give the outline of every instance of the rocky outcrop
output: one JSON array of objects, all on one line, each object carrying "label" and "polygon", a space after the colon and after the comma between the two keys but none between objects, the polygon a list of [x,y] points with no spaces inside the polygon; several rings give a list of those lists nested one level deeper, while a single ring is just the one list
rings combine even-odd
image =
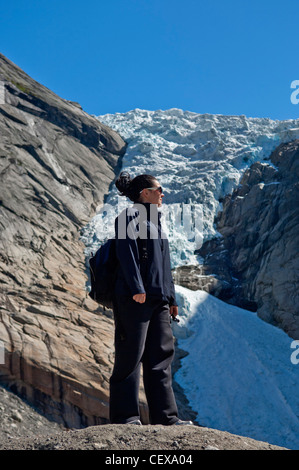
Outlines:
[{"label": "rocky outcrop", "polygon": [[[228,302],[250,310],[256,311],[261,318],[283,329],[294,339],[299,339],[299,291],[298,287],[299,255],[298,249],[299,241],[299,140],[280,145],[271,155],[269,163],[254,163],[244,174],[238,187],[223,202],[223,209],[216,218],[216,227],[221,236],[205,243],[198,253],[205,260],[199,269],[212,279],[210,286],[213,294]],[[193,288],[196,288],[196,279],[193,275]],[[198,285],[200,289],[204,285],[202,281]],[[190,273],[195,270],[191,266]]]},{"label": "rocky outcrop", "polygon": [[[13,439],[0,441],[0,450],[94,450],[109,451],[113,450],[120,451],[149,451],[149,453],[144,452],[138,458],[138,453],[134,453],[135,459],[142,458],[142,460],[153,464],[174,463],[184,463],[184,455],[181,451],[244,450],[284,451],[289,449],[264,442],[218,430],[195,426],[159,426],[113,425],[109,424],[100,426],[91,426],[85,429],[65,431],[47,436]],[[128,463],[128,458],[132,460],[132,455],[128,457],[123,457],[123,452],[109,453],[98,453],[96,458],[103,461],[99,463],[113,463],[112,459],[114,456],[114,463]],[[185,454],[186,463],[194,463],[201,458],[197,452]],[[171,451],[166,454],[160,453],[161,449]]]},{"label": "rocky outcrop", "polygon": [[2,55],[0,55],[0,78],[1,92],[0,115],[0,161],[1,183],[0,206],[0,346],[5,348],[5,363],[0,365],[0,380],[48,415],[68,426],[78,426],[103,422],[108,419],[108,383],[113,361],[113,320],[87,297],[85,289],[87,278],[85,263],[84,245],[80,240],[80,230],[95,213],[97,206],[101,205],[119,167],[126,145],[119,135],[83,111],[79,105],[64,100],[36,82]]},{"label": "rocky outcrop", "polygon": [[145,426],[109,425],[90,426],[82,430],[66,430],[53,421],[48,420],[27,403],[8,390],[0,386],[0,409],[1,417],[0,440],[0,450],[135,450],[156,450],[166,449],[174,451],[179,455],[181,451],[189,449],[198,450],[285,450],[275,445],[223,431],[195,426]]},{"label": "rocky outcrop", "polygon": [[31,406],[23,399],[19,397],[6,388],[0,385],[0,415],[1,419],[0,436],[0,444],[8,440],[18,438],[35,438],[38,436],[45,436],[65,430],[64,427],[55,422],[48,419]]}]

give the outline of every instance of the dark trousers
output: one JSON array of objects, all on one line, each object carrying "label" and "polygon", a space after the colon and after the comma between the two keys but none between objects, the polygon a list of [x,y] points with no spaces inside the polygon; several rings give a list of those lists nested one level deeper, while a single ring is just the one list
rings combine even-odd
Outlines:
[{"label": "dark trousers", "polygon": [[169,306],[166,302],[148,297],[144,304],[137,303],[132,298],[126,299],[120,297],[115,302],[114,308],[115,330],[115,360],[114,367],[110,381],[110,423],[127,423],[134,419],[139,419],[139,384],[141,363],[143,363],[143,373],[144,387],[148,405],[151,424],[171,425],[178,420],[178,411],[172,387],[171,365],[174,353],[174,344],[172,330],[170,324]]}]

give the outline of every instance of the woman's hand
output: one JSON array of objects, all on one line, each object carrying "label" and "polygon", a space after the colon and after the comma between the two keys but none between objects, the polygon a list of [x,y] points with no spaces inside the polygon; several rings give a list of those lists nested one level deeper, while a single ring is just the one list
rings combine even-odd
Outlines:
[{"label": "woman's hand", "polygon": [[170,316],[175,317],[177,317],[178,313],[178,306],[170,306]]},{"label": "woman's hand", "polygon": [[139,303],[144,303],[146,299],[146,294],[144,293],[142,294],[136,294],[133,296],[133,300],[134,300]]}]

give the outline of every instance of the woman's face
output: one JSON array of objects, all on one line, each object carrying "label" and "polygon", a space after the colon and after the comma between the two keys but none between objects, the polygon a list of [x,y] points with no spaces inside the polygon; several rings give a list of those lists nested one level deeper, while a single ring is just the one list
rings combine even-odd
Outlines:
[{"label": "woman's face", "polygon": [[141,197],[142,195],[142,202],[147,202],[152,204],[156,204],[158,207],[162,206],[162,200],[164,196],[161,186],[157,180],[156,179],[153,183],[152,187],[148,188],[145,188],[142,192]]}]

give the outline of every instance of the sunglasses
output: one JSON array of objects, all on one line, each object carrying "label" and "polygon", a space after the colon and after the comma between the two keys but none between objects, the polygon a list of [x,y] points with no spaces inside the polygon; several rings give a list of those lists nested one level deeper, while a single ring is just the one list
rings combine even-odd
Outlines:
[{"label": "sunglasses", "polygon": [[139,194],[145,189],[146,189],[154,191],[159,191],[162,195],[163,191],[162,186],[158,186],[160,187],[156,187],[144,188],[142,189]]}]

